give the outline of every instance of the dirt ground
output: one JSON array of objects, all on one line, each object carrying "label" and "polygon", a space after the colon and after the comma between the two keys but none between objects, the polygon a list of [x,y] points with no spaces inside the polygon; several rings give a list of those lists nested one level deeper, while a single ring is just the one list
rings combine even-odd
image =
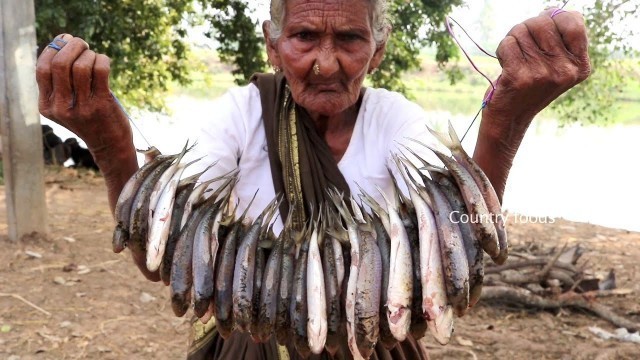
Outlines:
[{"label": "dirt ground", "polygon": [[[112,220],[109,211],[103,179],[91,173],[48,167],[46,189],[50,228],[48,236],[32,236],[19,243],[8,242],[7,233],[4,187],[0,187],[0,257],[0,359],[181,359],[185,357],[188,334],[187,318],[176,318],[171,311],[167,288],[160,284],[146,281],[130,261],[128,252],[114,254],[111,249]],[[613,332],[615,327],[591,314],[567,309],[557,312],[533,311],[482,302],[466,316],[456,320],[456,333],[450,344],[444,347],[436,346],[433,340],[427,339],[433,359],[630,359],[640,358],[640,345],[601,339],[588,330],[591,325]],[[589,251],[582,257],[590,262],[589,268],[596,274],[605,274],[611,269],[615,269],[618,287],[634,290],[631,295],[605,298],[601,301],[629,319],[640,322],[640,234],[626,231],[558,220],[553,224],[509,224],[510,239],[514,245],[529,243],[547,248],[564,243],[580,243]]]}]

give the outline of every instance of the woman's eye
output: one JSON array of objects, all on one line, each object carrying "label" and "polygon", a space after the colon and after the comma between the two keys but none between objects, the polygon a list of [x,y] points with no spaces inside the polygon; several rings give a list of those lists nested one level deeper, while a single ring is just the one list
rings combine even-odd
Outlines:
[{"label": "woman's eye", "polygon": [[297,33],[296,36],[299,40],[306,41],[310,41],[315,39],[315,34],[312,32],[307,31],[304,31]]}]

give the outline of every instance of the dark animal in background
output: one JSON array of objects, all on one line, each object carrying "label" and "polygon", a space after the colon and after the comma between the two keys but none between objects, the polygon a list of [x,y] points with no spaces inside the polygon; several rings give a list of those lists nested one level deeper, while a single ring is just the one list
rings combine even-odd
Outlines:
[{"label": "dark animal in background", "polygon": [[56,135],[51,127],[47,125],[41,125],[43,146],[43,155],[45,164],[50,165],[61,165],[70,157],[66,150],[66,147],[62,141],[61,138]]},{"label": "dark animal in background", "polygon": [[70,152],[68,153],[74,162],[76,164],[72,167],[79,168],[85,168],[92,169],[96,171],[100,171],[92,156],[89,150],[80,146],[76,138],[69,138],[64,141],[65,148]]}]

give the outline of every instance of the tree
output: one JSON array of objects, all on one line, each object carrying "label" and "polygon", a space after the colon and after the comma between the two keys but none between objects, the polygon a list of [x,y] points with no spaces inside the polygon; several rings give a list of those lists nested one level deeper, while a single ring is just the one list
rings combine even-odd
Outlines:
[{"label": "tree", "polygon": [[583,12],[588,30],[590,42],[589,54],[592,66],[592,75],[586,81],[574,88],[558,99],[552,104],[552,108],[558,116],[561,125],[566,125],[572,123],[605,125],[610,123],[618,105],[617,98],[634,73],[639,63],[632,58],[638,58],[638,50],[631,47],[627,39],[633,34],[629,29],[622,29],[618,28],[628,16],[634,16],[640,8],[640,0],[595,0],[594,4],[585,8]]},{"label": "tree", "polygon": [[111,62],[112,74],[111,88],[126,105],[155,110],[163,109],[162,97],[158,95],[166,90],[169,81],[174,80],[185,85],[189,80],[187,64],[188,46],[184,40],[186,35],[185,15],[194,13],[193,0],[159,0],[155,1],[139,0],[35,0],[37,36],[40,51],[59,33],[69,33],[83,38],[95,50],[117,60]]}]

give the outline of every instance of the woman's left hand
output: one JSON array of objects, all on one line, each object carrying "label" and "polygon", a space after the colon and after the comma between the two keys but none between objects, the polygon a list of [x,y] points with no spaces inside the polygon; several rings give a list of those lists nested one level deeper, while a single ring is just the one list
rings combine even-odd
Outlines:
[{"label": "woman's left hand", "polygon": [[539,15],[513,27],[500,44],[496,53],[502,69],[494,94],[484,110],[474,154],[474,158],[487,174],[500,196],[503,192],[513,159],[530,123],[537,114],[562,94],[588,77],[591,71],[588,49],[588,42],[586,29],[582,15],[578,12],[549,9]]},{"label": "woman's left hand", "polygon": [[492,122],[491,127],[498,131],[519,130],[523,135],[534,116],[562,94],[588,77],[591,71],[588,50],[588,42],[585,24],[582,16],[579,12],[549,9],[537,16],[515,26],[502,41],[497,49],[496,54],[503,69],[494,94],[484,114]]}]

